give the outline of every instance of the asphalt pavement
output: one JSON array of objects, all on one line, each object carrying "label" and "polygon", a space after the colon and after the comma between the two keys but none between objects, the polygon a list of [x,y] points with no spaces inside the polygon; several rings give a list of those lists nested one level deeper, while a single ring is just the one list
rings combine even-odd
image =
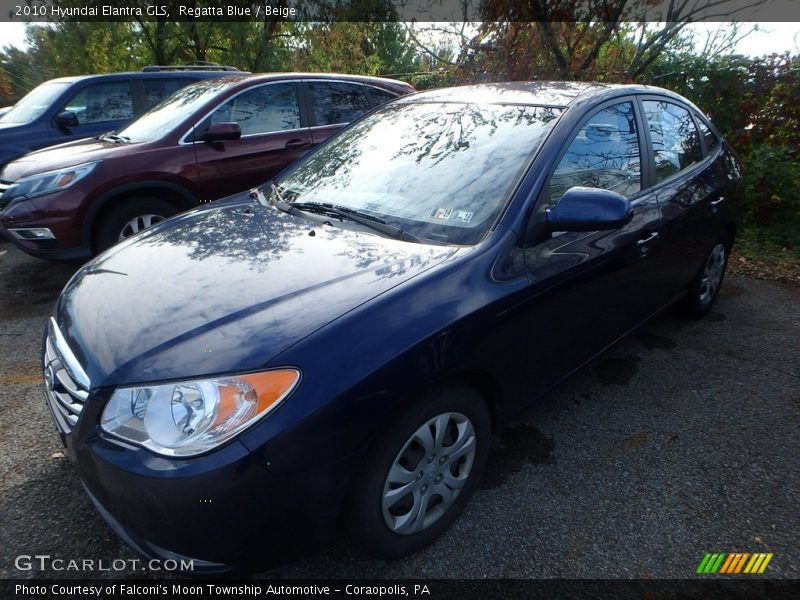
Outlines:
[{"label": "asphalt pavement", "polygon": [[[316,555],[263,573],[268,578],[691,578],[706,552],[773,552],[765,577],[800,578],[800,286],[728,276],[714,310],[702,321],[685,320],[668,311],[599,358],[497,435],[481,487],[453,527],[431,547],[408,559],[386,563],[364,555],[344,540]],[[4,242],[0,243],[0,578],[156,576],[160,573],[125,570],[93,573],[20,570],[14,565],[18,556],[46,555],[64,559],[134,559],[138,556],[117,539],[93,508],[66,458],[43,400],[38,356],[42,327],[59,292],[78,265],[35,260]]]}]

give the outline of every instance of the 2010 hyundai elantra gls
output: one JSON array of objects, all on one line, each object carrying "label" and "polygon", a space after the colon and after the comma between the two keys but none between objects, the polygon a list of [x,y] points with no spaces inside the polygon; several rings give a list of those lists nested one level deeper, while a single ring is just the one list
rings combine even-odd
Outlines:
[{"label": "2010 hyundai elantra gls", "polygon": [[344,529],[368,551],[383,558],[401,557],[426,546],[450,526],[476,488],[488,455],[491,432],[645,320],[677,301],[692,316],[703,316],[717,296],[736,231],[730,202],[741,175],[731,150],[699,110],[680,96],[654,87],[538,82],[451,88],[403,97],[363,117],[266,185],[170,219],[117,245],[84,267],[65,287],[49,324],[43,355],[47,403],[88,494],[109,525],[133,547],[150,557],[195,559],[195,570],[286,558]]}]

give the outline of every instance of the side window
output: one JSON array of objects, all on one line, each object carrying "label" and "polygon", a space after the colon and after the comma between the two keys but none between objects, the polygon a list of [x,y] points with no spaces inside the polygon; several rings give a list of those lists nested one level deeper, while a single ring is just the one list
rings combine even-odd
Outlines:
[{"label": "side window", "polygon": [[79,124],[86,124],[129,120],[133,118],[133,96],[130,82],[109,82],[90,85],[84,88],[73,97],[65,106],[64,110],[73,112],[77,115]]},{"label": "side window", "polygon": [[661,181],[702,160],[702,153],[698,131],[688,111],[674,104],[663,101],[644,101],[643,104],[654,152],[656,177],[656,181]]},{"label": "side window", "polygon": [[324,125],[344,123],[349,123],[365,113],[371,108],[362,85],[334,82],[310,82],[309,87],[311,94],[316,125]]},{"label": "side window", "polygon": [[705,141],[707,150],[709,154],[719,145],[719,141],[717,137],[701,118],[697,117],[695,118],[699,126],[700,132]]},{"label": "side window", "polygon": [[144,92],[145,110],[146,112],[181,88],[190,81],[187,79],[145,79],[143,82]]},{"label": "side window", "polygon": [[372,106],[379,106],[396,98],[397,98],[397,95],[382,89],[370,87],[369,86],[368,91],[369,95],[372,101]]},{"label": "side window", "polygon": [[577,186],[600,188],[614,191],[628,197],[641,190],[641,163],[635,115],[632,103],[624,102],[602,110],[590,118],[581,128],[569,146],[551,177],[550,186],[550,202],[554,205],[569,188]]},{"label": "side window", "polygon": [[215,111],[210,117],[205,125],[221,122],[235,122],[240,125],[243,136],[295,129],[300,127],[300,113],[295,83],[277,83],[262,86],[246,91],[231,99]]}]

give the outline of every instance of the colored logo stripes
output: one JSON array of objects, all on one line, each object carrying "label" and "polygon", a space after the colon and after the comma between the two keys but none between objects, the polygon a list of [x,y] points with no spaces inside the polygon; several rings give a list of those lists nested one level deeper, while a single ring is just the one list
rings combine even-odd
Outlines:
[{"label": "colored logo stripes", "polygon": [[697,574],[760,574],[764,572],[767,566],[773,557],[773,553],[706,553],[696,571]]}]

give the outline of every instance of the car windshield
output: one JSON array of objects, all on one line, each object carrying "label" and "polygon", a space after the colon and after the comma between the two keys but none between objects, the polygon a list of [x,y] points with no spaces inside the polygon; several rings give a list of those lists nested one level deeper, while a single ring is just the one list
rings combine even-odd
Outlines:
[{"label": "car windshield", "polygon": [[174,129],[179,124],[213,98],[222,90],[229,85],[230,81],[215,79],[200,82],[186,86],[177,91],[140,117],[118,132],[118,135],[133,142],[144,142],[157,140]]},{"label": "car windshield", "polygon": [[44,113],[69,85],[67,82],[46,82],[36,87],[25,96],[0,118],[0,124],[26,124],[32,122]]},{"label": "car windshield", "polygon": [[481,240],[500,215],[517,180],[553,122],[561,113],[561,109],[526,105],[414,102],[388,106],[358,122],[277,179],[274,186],[264,186],[264,194],[278,194],[280,200],[298,203],[324,203],[373,215],[419,238],[452,244],[471,245]]}]

